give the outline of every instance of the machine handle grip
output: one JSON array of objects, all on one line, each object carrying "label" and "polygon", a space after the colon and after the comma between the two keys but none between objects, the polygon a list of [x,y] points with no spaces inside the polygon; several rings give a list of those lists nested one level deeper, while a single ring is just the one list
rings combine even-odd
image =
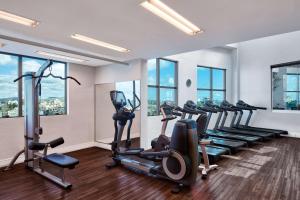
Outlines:
[{"label": "machine handle grip", "polygon": [[54,148],[64,143],[64,139],[61,137],[59,138],[58,138],[50,142],[49,143],[50,147],[53,148]]},{"label": "machine handle grip", "polygon": [[39,151],[44,149],[47,145],[46,143],[32,142],[31,142],[28,147],[30,150],[38,150]]}]

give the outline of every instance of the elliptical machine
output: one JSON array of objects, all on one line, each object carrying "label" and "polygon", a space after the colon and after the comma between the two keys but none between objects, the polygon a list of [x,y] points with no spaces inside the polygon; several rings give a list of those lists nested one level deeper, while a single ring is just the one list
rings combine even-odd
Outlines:
[{"label": "elliptical machine", "polygon": [[127,132],[127,141],[130,141],[130,130],[132,122],[135,116],[134,112],[140,105],[140,100],[135,94],[134,97],[138,102],[138,106],[133,106],[132,102],[128,99],[131,109],[127,109],[125,106],[127,105],[125,96],[123,91],[110,91],[111,100],[116,110],[113,116],[115,131],[114,141],[112,143],[112,162],[105,166],[109,169],[116,166],[121,165],[137,172],[158,178],[166,179],[177,183],[172,192],[176,193],[180,191],[182,187],[192,185],[196,182],[198,163],[198,141],[196,123],[194,120],[185,119],[177,121],[174,127],[172,135],[168,149],[160,151],[146,151],[142,148],[130,148],[129,143],[124,148],[120,147],[121,140],[125,125],[129,122]]}]

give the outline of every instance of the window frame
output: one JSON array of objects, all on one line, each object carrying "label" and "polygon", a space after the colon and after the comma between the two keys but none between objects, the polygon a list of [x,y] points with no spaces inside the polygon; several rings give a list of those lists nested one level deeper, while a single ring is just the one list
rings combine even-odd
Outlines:
[{"label": "window frame", "polygon": [[[213,102],[213,92],[215,91],[224,92],[224,100],[226,100],[227,90],[226,79],[227,73],[227,69],[223,68],[211,67],[209,66],[197,65],[197,98],[197,104],[198,102],[198,91],[208,91],[210,95],[209,97]],[[206,88],[198,88],[198,69],[200,68],[204,68],[209,69],[210,77],[209,76],[210,82],[210,84],[208,89]],[[214,89],[213,86],[213,70],[222,70],[224,72],[223,75],[223,81],[224,89]]]},{"label": "window frame", "polygon": [[[160,115],[160,90],[161,88],[166,89],[173,89],[175,92],[175,103],[177,106],[178,102],[178,61],[165,58],[156,58],[156,84],[154,85],[147,85],[148,87],[146,88],[154,88],[156,91],[156,113],[153,115],[148,115],[151,116],[156,116]],[[174,76],[174,85],[176,86],[161,86],[160,83],[160,61],[163,60],[175,63]]]},{"label": "window frame", "polygon": [[[17,73],[19,78],[23,73],[23,58],[36,59],[45,61],[49,59],[30,56],[19,54],[6,52],[0,51],[0,54],[8,55],[10,56],[14,56],[18,57],[18,68],[17,66],[18,73]],[[0,117],[0,119],[6,119],[15,118],[24,117],[23,114],[22,106],[23,104],[23,81],[18,81],[18,116],[14,116],[5,118],[6,117]],[[39,115],[42,116],[56,116],[67,115],[68,111],[68,92],[67,90],[68,86],[68,82],[67,80],[63,80],[65,81],[64,96],[64,112],[63,114],[53,115]],[[59,61],[55,60],[51,60],[56,63],[60,63],[65,65],[64,70],[65,76],[67,76],[68,70],[68,63],[66,62]]]},{"label": "window frame", "polygon": [[[300,112],[300,110],[278,109],[274,109],[273,100],[273,69],[277,68],[286,67],[296,67],[300,69],[300,60],[296,61],[295,61],[283,63],[272,65],[270,67],[271,86],[271,110],[277,112]],[[300,105],[300,73],[286,73],[286,75],[297,75],[297,90],[293,91],[285,90],[282,91],[284,95],[288,92],[295,92],[297,95],[297,104],[299,103]]]}]

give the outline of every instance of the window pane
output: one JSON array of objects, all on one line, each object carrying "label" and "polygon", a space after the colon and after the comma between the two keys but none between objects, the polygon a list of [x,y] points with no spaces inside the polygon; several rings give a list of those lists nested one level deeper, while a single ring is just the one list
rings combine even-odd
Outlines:
[{"label": "window pane", "polygon": [[289,91],[296,91],[298,90],[297,85],[298,87],[297,81],[298,83],[298,75],[292,75],[288,74],[287,76],[286,74],[286,90]]},{"label": "window pane", "polygon": [[206,89],[210,89],[211,85],[210,87],[210,69],[208,68],[201,67],[197,67],[197,88]]},{"label": "window pane", "polygon": [[160,104],[162,104],[166,101],[170,101],[176,103],[175,92],[176,94],[175,89],[160,88]]},{"label": "window pane", "polygon": [[197,93],[197,104],[200,106],[204,104],[207,100],[210,100],[210,91],[204,90],[198,90]]},{"label": "window pane", "polygon": [[215,69],[212,70],[213,76],[213,88],[211,89],[225,89],[224,82],[224,76],[225,70]]},{"label": "window pane", "polygon": [[[58,79],[51,77],[43,78],[41,83],[41,87],[40,110],[40,115],[60,115],[66,113],[65,102],[65,87],[66,81]],[[23,57],[22,63],[23,65],[23,74],[30,71],[33,72],[37,72],[40,67],[45,63],[45,60]],[[66,76],[65,71],[67,66],[63,63],[54,62],[51,69],[53,75],[65,77]],[[47,69],[44,75],[46,75],[50,73],[49,69]],[[24,97],[24,91],[23,93],[23,99]]]},{"label": "window pane", "polygon": [[213,91],[212,95],[213,101],[214,103],[219,105],[221,104],[223,100],[225,100],[224,94],[226,93],[223,91]]},{"label": "window pane", "polygon": [[150,59],[152,60],[148,60],[147,65],[148,63],[148,85],[157,85],[156,82],[156,59]]},{"label": "window pane", "polygon": [[298,93],[296,92],[285,92],[285,99],[284,99],[287,111],[288,110],[297,110],[298,105],[297,101],[297,97]]},{"label": "window pane", "polygon": [[157,98],[156,91],[157,89],[153,87],[148,87],[148,116],[152,116],[157,114]]},{"label": "window pane", "polygon": [[160,72],[160,86],[166,86],[175,87],[175,71],[176,63],[174,62],[161,59],[159,59],[160,64],[159,68]]},{"label": "window pane", "polygon": [[0,54],[0,108],[0,117],[14,117],[18,116],[18,83],[14,83],[13,81],[18,77],[18,57],[4,54]]}]

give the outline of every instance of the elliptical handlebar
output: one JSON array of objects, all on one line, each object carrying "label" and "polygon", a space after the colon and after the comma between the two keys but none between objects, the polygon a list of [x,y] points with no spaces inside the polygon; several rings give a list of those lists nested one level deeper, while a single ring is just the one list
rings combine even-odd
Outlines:
[{"label": "elliptical handlebar", "polygon": [[140,108],[141,102],[139,98],[136,94],[135,92],[134,94],[134,102],[136,99],[138,103],[135,107],[133,104],[131,100],[129,98],[128,101],[129,103],[132,109],[131,108],[131,113],[135,112],[135,111],[139,106]]}]

